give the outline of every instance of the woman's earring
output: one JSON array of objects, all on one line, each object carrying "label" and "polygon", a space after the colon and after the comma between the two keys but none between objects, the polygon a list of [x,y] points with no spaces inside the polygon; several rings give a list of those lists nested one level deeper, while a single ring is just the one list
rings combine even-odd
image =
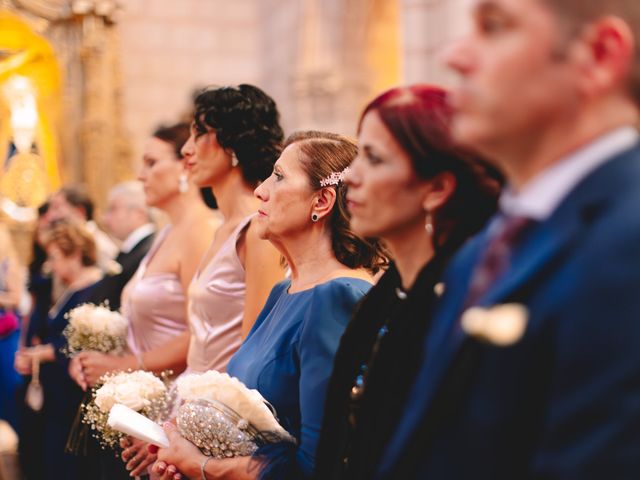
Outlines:
[{"label": "woman's earring", "polygon": [[313,222],[317,222],[319,219],[319,217],[317,213],[312,213],[311,218],[311,219]]},{"label": "woman's earring", "polygon": [[426,214],[425,225],[425,229],[427,233],[429,236],[433,236],[434,232],[434,227],[432,221],[432,216],[431,214],[428,210]]},{"label": "woman's earring", "polygon": [[235,153],[233,153],[231,159],[231,163],[232,167],[236,167],[239,165],[239,161]]},{"label": "woman's earring", "polygon": [[184,172],[180,174],[179,179],[179,192],[184,194],[185,193],[189,190],[188,178],[186,172]]}]

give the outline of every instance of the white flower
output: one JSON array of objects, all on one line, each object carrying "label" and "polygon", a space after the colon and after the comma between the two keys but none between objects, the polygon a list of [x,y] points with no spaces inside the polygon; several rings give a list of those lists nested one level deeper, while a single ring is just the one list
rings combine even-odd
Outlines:
[{"label": "white flower", "polygon": [[179,397],[186,401],[203,400],[220,402],[233,410],[260,431],[267,431],[276,433],[285,438],[289,437],[288,433],[282,427],[266,404],[265,400],[257,390],[248,388],[238,379],[230,376],[226,373],[210,370],[202,374],[190,374],[180,377],[177,381],[177,386]]},{"label": "white flower", "polygon": [[103,333],[114,336],[126,336],[128,328],[128,321],[120,314],[102,306],[98,306],[91,304],[83,304],[69,312],[69,325],[86,334],[96,334]]},{"label": "white flower", "polygon": [[525,331],[528,320],[528,310],[521,304],[512,303],[508,304],[498,305],[491,308],[473,307],[464,312],[461,319],[461,325],[463,330],[469,335],[499,346],[508,346],[513,344],[520,340]]},{"label": "white flower", "polygon": [[105,384],[96,391],[95,398],[95,402],[98,406],[103,412],[108,412],[112,407],[115,403],[115,385],[111,384]]},{"label": "white flower", "polygon": [[118,354],[122,352],[125,347],[128,330],[128,321],[123,316],[104,307],[91,304],[83,304],[72,310],[67,314],[68,324],[63,333],[67,340],[67,345],[64,351],[70,356],[78,352],[90,350]]},{"label": "white flower", "polygon": [[150,401],[144,397],[143,392],[139,389],[137,385],[130,383],[126,383],[117,386],[115,390],[115,402],[126,406],[135,411],[139,411],[150,404]]},{"label": "white flower", "polygon": [[133,372],[122,372],[111,376],[107,376],[103,385],[96,391],[95,400],[96,405],[104,412],[108,412],[116,403],[123,404],[137,412],[150,405],[152,401],[161,397],[166,394],[166,388],[163,382],[151,373],[144,371],[135,371]]}]

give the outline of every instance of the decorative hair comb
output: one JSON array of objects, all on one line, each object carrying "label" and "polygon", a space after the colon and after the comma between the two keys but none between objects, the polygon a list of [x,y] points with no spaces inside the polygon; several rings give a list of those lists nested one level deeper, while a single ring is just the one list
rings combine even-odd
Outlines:
[{"label": "decorative hair comb", "polygon": [[337,185],[344,180],[345,176],[351,168],[347,167],[342,171],[340,172],[333,172],[328,176],[321,180],[320,183],[321,187],[326,187],[332,185]]}]

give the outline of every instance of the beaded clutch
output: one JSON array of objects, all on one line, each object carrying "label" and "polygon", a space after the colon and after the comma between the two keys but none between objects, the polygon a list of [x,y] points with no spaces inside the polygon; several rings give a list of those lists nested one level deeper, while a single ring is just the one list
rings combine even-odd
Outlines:
[{"label": "beaded clutch", "polygon": [[260,445],[266,442],[265,436],[246,420],[233,410],[220,402],[213,400],[195,400],[183,404],[179,409],[177,419],[177,425],[181,435],[200,448],[205,455],[220,459],[238,456],[250,456],[257,450]]}]

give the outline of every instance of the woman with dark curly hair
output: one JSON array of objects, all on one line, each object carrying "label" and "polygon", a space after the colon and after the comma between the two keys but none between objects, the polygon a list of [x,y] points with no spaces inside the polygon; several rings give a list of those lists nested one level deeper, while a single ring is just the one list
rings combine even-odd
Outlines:
[{"label": "woman with dark curly hair", "polygon": [[205,90],[195,98],[195,114],[190,137],[182,150],[191,180],[200,187],[211,187],[225,221],[217,231],[209,249],[201,261],[189,288],[189,323],[191,334],[187,363],[187,372],[201,372],[211,369],[225,372],[227,363],[251,328],[274,284],[283,278],[284,274],[277,251],[268,243],[259,238],[254,219],[259,205],[252,192],[260,182],[269,176],[282,148],[283,132],[279,122],[279,113],[273,100],[261,90],[251,84]]},{"label": "woman with dark curly hair", "polygon": [[359,125],[359,154],[346,177],[351,226],[360,235],[382,239],[394,262],[359,306],[340,344],[328,390],[322,433],[317,454],[317,478],[322,480],[341,479],[370,479],[397,421],[420,363],[423,341],[434,305],[444,286],[438,284],[442,271],[453,253],[471,235],[478,231],[495,210],[500,184],[487,168],[452,145],[449,134],[450,109],[447,104],[447,93],[440,88],[422,85],[391,89],[372,101],[365,109]]},{"label": "woman with dark curly hair", "polygon": [[228,373],[238,378],[250,388],[255,388],[273,405],[283,426],[297,439],[297,444],[283,443],[262,447],[253,456],[221,460],[209,459],[168,425],[171,448],[160,450],[155,470],[169,479],[178,470],[188,477],[248,479],[302,479],[310,477],[313,472],[316,448],[322,422],[324,397],[336,349],[355,305],[371,287],[371,274],[386,262],[376,242],[367,241],[350,230],[343,176],[358,150],[355,142],[339,135],[320,132],[302,132],[291,136],[270,177],[254,191],[261,202],[256,227],[259,236],[269,240],[282,253],[291,269],[291,278],[276,285],[245,342],[229,363]]}]

